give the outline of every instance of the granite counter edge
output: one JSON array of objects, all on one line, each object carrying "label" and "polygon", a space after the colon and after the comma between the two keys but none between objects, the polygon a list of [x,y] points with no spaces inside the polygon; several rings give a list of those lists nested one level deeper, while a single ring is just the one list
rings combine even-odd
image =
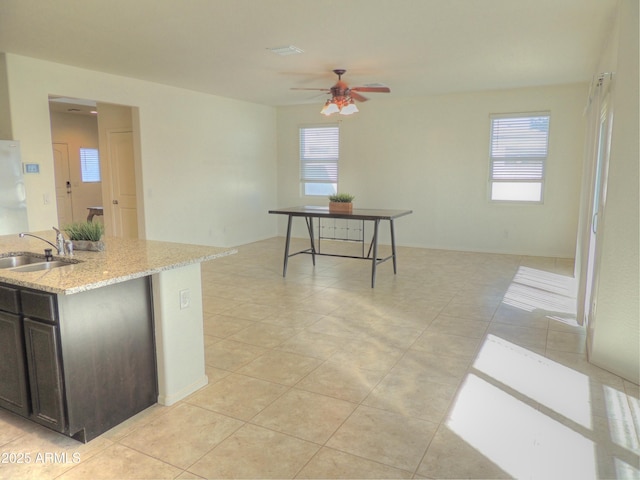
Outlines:
[{"label": "granite counter edge", "polygon": [[153,267],[128,274],[93,282],[84,283],[77,286],[64,289],[31,281],[12,278],[2,277],[0,269],[0,282],[55,294],[70,295],[95,289],[114,284],[120,283],[142,277],[148,276],[165,271],[183,267],[196,263],[200,263],[232,255],[237,253],[237,249],[230,249],[223,252],[201,256],[157,267]]}]

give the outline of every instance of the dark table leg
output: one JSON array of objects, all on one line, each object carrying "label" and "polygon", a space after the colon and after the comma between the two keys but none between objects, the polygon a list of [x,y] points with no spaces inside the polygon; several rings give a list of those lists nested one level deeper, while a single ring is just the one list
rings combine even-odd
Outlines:
[{"label": "dark table leg", "polygon": [[395,239],[394,226],[394,221],[395,220],[391,219],[389,220],[390,224],[391,243],[392,249],[392,257],[394,274],[397,274],[396,253]]},{"label": "dark table leg", "polygon": [[373,246],[372,269],[371,288],[374,288],[375,284],[377,263],[378,249],[378,235],[379,225],[380,219],[374,220]]},{"label": "dark table leg", "polygon": [[286,275],[288,263],[290,243],[291,233],[292,220],[293,216],[289,214],[288,219],[287,232],[285,245],[284,262],[283,273],[283,277],[287,276]]},{"label": "dark table leg", "polygon": [[310,242],[312,258],[312,262],[314,266],[316,265],[316,261],[315,256],[316,253],[314,237],[313,224],[313,219],[310,217],[305,217],[307,225],[310,238]]}]

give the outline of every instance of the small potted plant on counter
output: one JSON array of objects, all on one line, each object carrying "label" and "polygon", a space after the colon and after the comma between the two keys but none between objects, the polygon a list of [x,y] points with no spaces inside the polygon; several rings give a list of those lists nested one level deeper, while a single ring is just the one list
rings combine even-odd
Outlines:
[{"label": "small potted plant on counter", "polygon": [[346,193],[338,193],[333,195],[329,196],[329,211],[332,213],[352,213],[352,202],[355,197],[353,195]]},{"label": "small potted plant on counter", "polygon": [[104,233],[104,224],[97,222],[79,222],[65,226],[64,230],[72,243],[75,250],[96,251],[103,251],[105,247],[102,237]]}]

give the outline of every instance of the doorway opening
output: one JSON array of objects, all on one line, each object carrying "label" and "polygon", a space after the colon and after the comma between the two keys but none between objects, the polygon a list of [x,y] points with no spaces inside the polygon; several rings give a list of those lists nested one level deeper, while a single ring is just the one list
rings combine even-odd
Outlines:
[{"label": "doorway opening", "polygon": [[137,193],[136,165],[139,161],[136,148],[137,128],[134,129],[134,108],[82,99],[50,96],[49,101],[54,160],[58,222],[61,227],[74,222],[93,221],[104,223],[106,235],[127,238],[138,238],[140,231],[139,225],[140,197]]}]

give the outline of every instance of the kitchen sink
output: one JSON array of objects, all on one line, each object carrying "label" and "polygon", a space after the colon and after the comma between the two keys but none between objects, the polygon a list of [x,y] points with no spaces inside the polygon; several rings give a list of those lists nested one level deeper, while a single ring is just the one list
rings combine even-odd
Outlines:
[{"label": "kitchen sink", "polygon": [[33,254],[27,252],[0,257],[0,269],[3,269],[20,272],[30,272],[53,269],[78,263],[80,263],[80,261],[73,259],[58,259],[47,261],[44,255]]},{"label": "kitchen sink", "polygon": [[62,261],[60,260],[48,261],[43,262],[41,258],[39,263],[31,263],[11,268],[11,271],[24,272],[29,272],[45,270],[66,266],[74,264],[79,262]]},{"label": "kitchen sink", "polygon": [[0,257],[0,269],[12,268],[31,264],[45,262],[45,257],[31,254],[18,254],[4,257]]}]

